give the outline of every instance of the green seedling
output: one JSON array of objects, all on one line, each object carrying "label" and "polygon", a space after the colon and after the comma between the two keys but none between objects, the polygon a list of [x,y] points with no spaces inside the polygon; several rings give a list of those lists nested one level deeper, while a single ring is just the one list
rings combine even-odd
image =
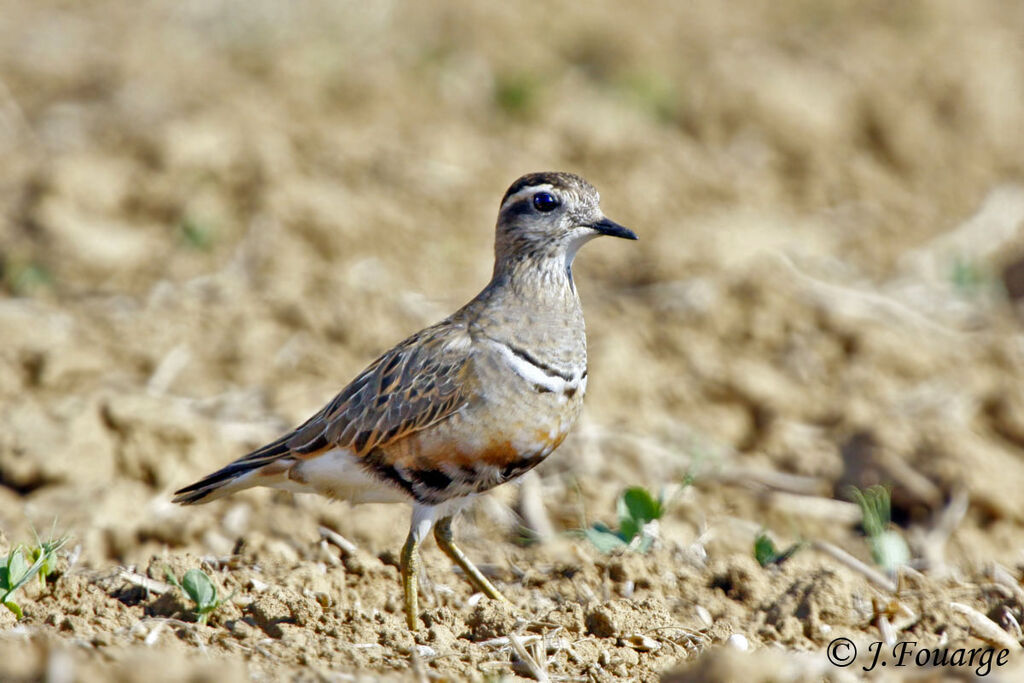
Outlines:
[{"label": "green seedling", "polygon": [[9,291],[16,296],[30,296],[53,285],[53,274],[43,265],[36,262],[22,262],[8,259],[0,262],[0,285],[6,285]]},{"label": "green seedling", "polygon": [[37,575],[42,583],[54,570],[56,563],[56,554],[69,540],[68,535],[63,537],[42,542],[37,541],[38,545],[30,547],[23,544],[17,544],[10,549],[6,558],[0,558],[0,602],[20,620],[24,615],[20,606],[11,597]]},{"label": "green seedling", "polygon": [[891,490],[885,486],[877,485],[864,490],[851,488],[850,495],[861,508],[862,518],[862,525],[867,536],[874,562],[892,574],[900,565],[908,564],[910,558],[910,551],[904,538],[891,525]]},{"label": "green seedling", "polygon": [[657,120],[666,123],[675,120],[678,116],[679,100],[673,80],[662,74],[656,72],[642,73],[638,72],[627,76],[621,80],[621,88],[626,96],[639,108],[645,111]]},{"label": "green seedling", "polygon": [[796,543],[792,545],[784,551],[779,551],[776,547],[774,543],[765,533],[761,533],[756,538],[754,544],[754,556],[762,568],[772,564],[780,565],[791,557],[803,547],[804,543]]},{"label": "green seedling", "polygon": [[529,74],[518,73],[499,74],[495,81],[493,97],[496,105],[507,114],[515,116],[524,116],[533,111],[539,98],[540,84],[537,78]]},{"label": "green seedling", "polygon": [[195,607],[193,611],[199,624],[203,625],[207,623],[208,616],[222,605],[232,599],[237,591],[233,591],[228,597],[222,600],[218,598],[218,590],[208,575],[200,569],[191,569],[186,571],[180,583],[169,567],[164,566],[165,575],[169,583],[178,588],[194,603]]},{"label": "green seedling", "polygon": [[950,278],[954,288],[962,297],[974,297],[983,291],[990,283],[990,278],[981,264],[964,257],[957,257],[951,267]]},{"label": "green seedling", "polygon": [[190,248],[201,251],[208,251],[212,248],[215,235],[215,231],[212,225],[208,223],[200,221],[192,217],[186,217],[178,224],[182,242]]},{"label": "green seedling", "polygon": [[657,535],[657,528],[654,523],[664,514],[664,506],[660,497],[656,499],[648,491],[641,487],[631,487],[622,494],[617,503],[617,510],[619,518],[619,529],[616,531],[601,523],[595,523],[590,528],[583,530],[583,534],[599,551],[606,553],[621,549],[630,549],[646,552],[651,546]]},{"label": "green seedling", "polygon": [[59,538],[51,538],[46,541],[42,541],[37,537],[37,545],[28,549],[31,555],[34,564],[38,562],[42,563],[37,572],[38,577],[41,585],[45,583],[47,578],[55,571],[58,558],[57,553],[70,539],[70,535],[65,535]]}]

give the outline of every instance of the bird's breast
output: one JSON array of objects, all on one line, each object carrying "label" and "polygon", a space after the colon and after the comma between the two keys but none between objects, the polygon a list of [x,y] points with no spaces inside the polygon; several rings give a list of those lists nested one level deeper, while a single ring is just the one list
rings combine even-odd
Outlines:
[{"label": "bird's breast", "polygon": [[474,395],[463,408],[445,420],[390,445],[376,456],[394,475],[402,478],[416,498],[422,502],[437,503],[456,497],[482,492],[513,478],[536,466],[561,444],[580,413],[587,380],[585,357],[582,366],[559,366],[544,360],[537,353],[508,344],[491,341],[474,358]]}]

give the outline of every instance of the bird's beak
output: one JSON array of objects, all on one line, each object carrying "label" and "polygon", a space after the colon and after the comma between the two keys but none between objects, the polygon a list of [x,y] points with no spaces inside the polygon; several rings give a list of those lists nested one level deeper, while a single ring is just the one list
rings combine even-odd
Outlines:
[{"label": "bird's beak", "polygon": [[614,222],[607,218],[602,217],[601,219],[589,225],[592,229],[596,230],[599,234],[604,235],[633,240],[639,239],[634,232],[623,226]]}]

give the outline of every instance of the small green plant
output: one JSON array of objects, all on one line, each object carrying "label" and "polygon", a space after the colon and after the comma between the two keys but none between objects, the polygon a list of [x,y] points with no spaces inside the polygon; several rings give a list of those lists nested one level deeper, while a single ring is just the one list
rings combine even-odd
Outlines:
[{"label": "small green plant", "polygon": [[24,262],[12,259],[4,259],[0,264],[0,285],[6,286],[9,291],[16,296],[30,296],[44,289],[52,287],[54,278],[49,269],[40,263],[33,261]]},{"label": "small green plant", "polygon": [[193,611],[199,624],[206,625],[209,614],[232,599],[237,591],[233,591],[228,597],[222,600],[218,598],[218,591],[210,577],[202,570],[193,568],[186,571],[180,582],[169,567],[164,566],[164,571],[168,582],[179,589],[194,603],[195,607]]},{"label": "small green plant", "polygon": [[951,268],[950,279],[954,288],[960,295],[968,298],[978,295],[990,284],[990,278],[984,267],[977,262],[959,255],[954,261]]},{"label": "small green plant", "polygon": [[636,72],[628,75],[621,80],[620,86],[627,98],[639,108],[645,111],[658,121],[666,123],[677,119],[679,106],[677,93],[673,81],[663,74],[656,72]]},{"label": "small green plant", "polygon": [[18,544],[12,547],[5,558],[0,558],[0,602],[20,620],[24,616],[21,608],[11,597],[36,576],[43,582],[55,569],[57,552],[68,542],[70,536],[63,536],[59,538],[41,542],[37,537],[37,544],[33,546]]},{"label": "small green plant", "polygon": [[583,535],[600,551],[605,553],[626,548],[645,552],[650,548],[657,535],[657,529],[653,523],[662,517],[664,510],[663,502],[660,497],[656,499],[643,487],[630,487],[619,497],[617,505],[620,528],[616,531],[599,522],[584,530]]},{"label": "small green plant", "polygon": [[537,78],[527,73],[517,72],[511,73],[499,74],[495,80],[493,96],[496,106],[507,114],[514,116],[526,116],[535,109],[540,92],[540,84]]},{"label": "small green plant", "polygon": [[771,564],[780,565],[791,557],[803,547],[804,543],[796,543],[792,545],[784,551],[779,551],[772,540],[763,532],[755,538],[754,547],[754,556],[762,568]]},{"label": "small green plant", "polygon": [[862,525],[867,536],[874,562],[892,573],[900,566],[909,562],[910,554],[906,541],[891,525],[891,491],[888,487],[877,485],[864,490],[851,488],[850,495],[861,508],[862,518]]},{"label": "small green plant", "polygon": [[37,571],[37,575],[41,585],[45,583],[46,579],[55,571],[58,557],[57,554],[70,539],[70,535],[65,535],[55,539],[52,535],[48,541],[42,541],[37,537],[36,545],[28,548],[34,564],[40,562],[42,563]]},{"label": "small green plant", "polygon": [[183,243],[190,248],[201,251],[206,251],[210,250],[214,242],[215,232],[214,228],[211,224],[198,220],[194,217],[186,216],[182,220],[178,226]]}]

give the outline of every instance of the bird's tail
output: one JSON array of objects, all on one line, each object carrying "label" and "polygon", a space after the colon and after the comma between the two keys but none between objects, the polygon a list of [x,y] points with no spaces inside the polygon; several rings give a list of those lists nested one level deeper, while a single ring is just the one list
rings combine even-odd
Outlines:
[{"label": "bird's tail", "polygon": [[173,502],[186,505],[207,503],[244,489],[256,486],[272,486],[286,484],[288,470],[295,461],[289,457],[291,450],[286,443],[292,435],[289,434],[229,464],[194,483],[175,492]]}]

